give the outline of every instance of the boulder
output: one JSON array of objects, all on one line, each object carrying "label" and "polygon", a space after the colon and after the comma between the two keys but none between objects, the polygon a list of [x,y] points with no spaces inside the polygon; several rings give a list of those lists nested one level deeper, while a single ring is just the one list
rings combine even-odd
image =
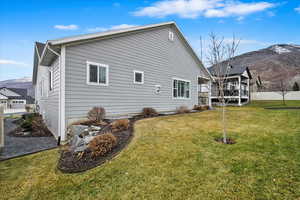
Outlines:
[{"label": "boulder", "polygon": [[70,143],[71,150],[76,151],[74,152],[83,151],[87,148],[85,144],[84,139],[79,137],[78,135],[74,135]]},{"label": "boulder", "polygon": [[77,135],[77,136],[81,134],[82,132],[87,131],[88,131],[89,127],[84,125],[72,125],[68,128],[69,130],[68,129],[69,133],[69,134],[74,136]]}]

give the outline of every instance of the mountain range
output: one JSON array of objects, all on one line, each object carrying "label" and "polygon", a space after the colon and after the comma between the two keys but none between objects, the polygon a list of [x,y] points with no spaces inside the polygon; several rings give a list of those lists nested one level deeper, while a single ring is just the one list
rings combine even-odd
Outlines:
[{"label": "mountain range", "polygon": [[34,97],[34,90],[32,85],[32,81],[31,77],[23,77],[23,78],[0,81],[0,87],[14,88],[18,88],[27,89],[27,95]]},{"label": "mountain range", "polygon": [[290,88],[296,82],[300,83],[300,45],[286,44],[277,44],[264,49],[259,50],[250,52],[237,56],[232,59],[232,65],[247,66],[250,70],[253,77],[252,83],[256,83],[256,80],[260,79],[265,90],[266,91],[278,90],[281,80],[287,80]]},{"label": "mountain range", "polygon": [[[277,90],[281,80],[288,80],[291,86],[296,82],[300,83],[300,45],[284,44],[277,44],[264,49],[259,50],[250,52],[237,56],[232,59],[232,65],[248,66],[250,70],[253,77],[252,83],[255,83],[259,76],[265,90]],[[28,95],[35,97],[34,96],[34,91],[31,80],[31,77],[25,77],[23,78],[0,81],[0,87],[23,88],[28,90]],[[254,91],[258,88],[253,87]]]}]

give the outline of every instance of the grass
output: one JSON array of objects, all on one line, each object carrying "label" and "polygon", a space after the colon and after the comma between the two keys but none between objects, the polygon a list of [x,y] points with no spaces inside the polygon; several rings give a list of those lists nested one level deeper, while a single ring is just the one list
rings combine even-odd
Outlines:
[{"label": "grass", "polygon": [[[214,111],[148,119],[137,122],[135,126],[135,137],[129,146],[115,158],[101,166],[80,174],[63,174],[56,169],[58,154],[56,149],[6,161],[0,163],[0,194],[2,199],[142,199],[248,199],[300,199],[300,110],[264,110],[263,106],[277,105],[277,102],[255,102],[254,104],[244,107],[228,107],[228,134],[238,142],[233,145],[226,145],[215,142],[214,138],[221,135],[220,112]],[[300,106],[300,101],[287,103]]]}]

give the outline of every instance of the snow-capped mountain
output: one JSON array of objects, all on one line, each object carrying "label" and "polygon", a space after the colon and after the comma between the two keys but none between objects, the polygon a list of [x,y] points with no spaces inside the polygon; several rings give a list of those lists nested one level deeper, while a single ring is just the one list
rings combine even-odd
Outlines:
[{"label": "snow-capped mountain", "polygon": [[254,83],[259,75],[264,85],[268,90],[275,90],[280,82],[281,79],[289,80],[291,85],[296,82],[300,83],[300,45],[290,44],[277,44],[271,46],[267,48],[256,51],[250,52],[237,56],[233,60],[233,65],[241,65],[248,66],[253,76]]}]

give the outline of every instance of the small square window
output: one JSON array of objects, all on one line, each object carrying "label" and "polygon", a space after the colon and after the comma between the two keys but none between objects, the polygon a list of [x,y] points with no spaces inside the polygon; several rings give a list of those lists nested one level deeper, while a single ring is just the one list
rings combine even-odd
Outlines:
[{"label": "small square window", "polygon": [[174,33],[171,31],[169,31],[169,39],[170,41],[174,41]]},{"label": "small square window", "polygon": [[143,84],[144,82],[144,72],[140,71],[134,71],[134,83],[137,84]]}]

